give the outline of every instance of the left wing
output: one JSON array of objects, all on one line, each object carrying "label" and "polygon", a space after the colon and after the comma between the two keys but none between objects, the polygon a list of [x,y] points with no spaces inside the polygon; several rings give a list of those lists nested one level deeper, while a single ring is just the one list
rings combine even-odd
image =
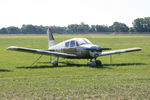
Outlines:
[{"label": "left wing", "polygon": [[48,51],[49,50],[36,49],[26,48],[14,46],[11,46],[6,49],[11,50],[24,52],[34,53],[36,54],[49,55],[59,56],[66,57],[76,57],[76,55],[74,54],[70,54],[58,52]]},{"label": "left wing", "polygon": [[137,51],[141,51],[143,49],[139,48],[129,48],[127,49],[123,49],[110,51],[103,52],[99,55],[102,56],[108,55],[117,54],[124,53]]}]

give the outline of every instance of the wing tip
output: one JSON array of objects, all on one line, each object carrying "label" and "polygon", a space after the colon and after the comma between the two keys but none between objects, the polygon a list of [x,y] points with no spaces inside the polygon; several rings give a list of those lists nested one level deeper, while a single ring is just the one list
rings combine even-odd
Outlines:
[{"label": "wing tip", "polygon": [[133,48],[123,49],[127,52],[136,51],[141,51],[143,49],[138,47],[137,48]]},{"label": "wing tip", "polygon": [[19,47],[14,46],[10,46],[6,49],[9,50],[15,50]]}]

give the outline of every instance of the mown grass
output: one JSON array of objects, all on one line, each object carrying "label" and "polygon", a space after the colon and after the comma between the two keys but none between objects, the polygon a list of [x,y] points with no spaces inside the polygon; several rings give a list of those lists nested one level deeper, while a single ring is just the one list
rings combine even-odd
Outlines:
[{"label": "mown grass", "polygon": [[80,60],[60,59],[61,61],[66,62],[73,63],[68,65],[62,64],[58,67],[54,67],[50,64],[45,62],[49,61],[49,56],[43,56],[39,61],[39,62],[31,66],[31,65],[40,55],[9,51],[6,50],[7,47],[13,45],[26,47],[35,48],[47,49],[47,37],[44,35],[0,35],[0,100],[49,100],[53,99],[60,100],[94,100],[112,100],[121,99],[144,100],[142,99],[148,100],[150,97],[150,36],[148,35],[90,35],[55,35],[56,41],[60,42],[67,39],[77,37],[84,37],[90,40],[95,44],[100,45],[104,47],[110,47],[114,49],[126,48],[135,47],[140,47],[144,49],[140,52],[136,52],[116,55],[112,56],[113,60],[110,64],[110,56],[98,57],[103,61],[104,67],[102,68],[98,68],[90,67],[86,66],[87,60]]}]

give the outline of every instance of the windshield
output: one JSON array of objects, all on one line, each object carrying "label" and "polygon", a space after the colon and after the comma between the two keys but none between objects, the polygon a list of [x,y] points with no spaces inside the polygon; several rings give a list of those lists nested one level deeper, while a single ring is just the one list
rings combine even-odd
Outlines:
[{"label": "windshield", "polygon": [[77,41],[79,45],[88,44],[92,44],[89,40],[84,38],[85,39],[80,39]]},{"label": "windshield", "polygon": [[70,40],[72,41],[65,42],[65,47],[74,47],[79,46],[78,42],[74,40]]}]

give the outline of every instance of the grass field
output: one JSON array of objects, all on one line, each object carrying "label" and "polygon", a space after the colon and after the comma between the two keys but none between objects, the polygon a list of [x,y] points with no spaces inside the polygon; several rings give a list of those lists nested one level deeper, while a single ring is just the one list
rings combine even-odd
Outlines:
[{"label": "grass field", "polygon": [[48,63],[49,57],[44,55],[38,62],[31,66],[31,65],[40,55],[9,51],[6,50],[7,47],[12,45],[25,47],[47,49],[47,39],[46,35],[0,35],[0,100],[62,100],[121,100],[150,100],[150,35],[55,35],[56,41],[60,42],[67,39],[75,37],[83,37],[87,38],[95,44],[100,45],[104,47],[109,47],[114,49],[120,49],[134,47],[140,47],[144,49],[140,52],[136,52],[116,55],[112,56],[113,60],[110,64],[110,56],[99,57],[105,66],[102,68],[98,68],[90,67],[86,66],[87,60],[81,60],[59,59],[62,61],[71,62],[73,65],[68,65],[62,64],[58,67],[52,67],[52,65]]}]

